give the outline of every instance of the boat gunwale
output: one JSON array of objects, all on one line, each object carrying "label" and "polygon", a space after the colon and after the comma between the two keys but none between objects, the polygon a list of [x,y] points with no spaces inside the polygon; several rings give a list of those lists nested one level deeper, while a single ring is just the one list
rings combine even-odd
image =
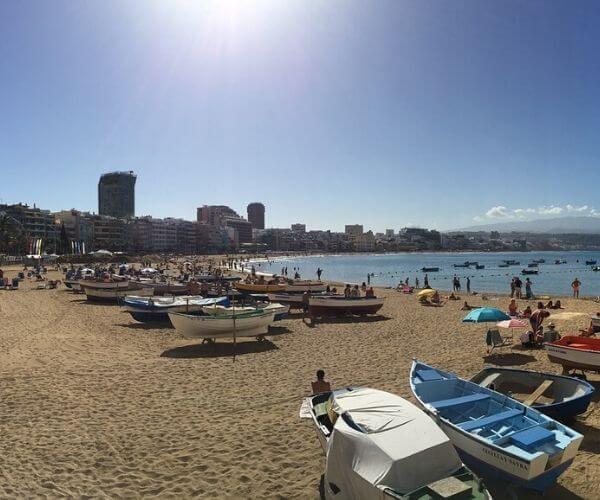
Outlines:
[{"label": "boat gunwale", "polygon": [[[550,455],[542,451],[536,451],[535,454],[530,453],[534,458],[528,459],[518,455],[477,434],[474,434],[464,430],[443,416],[434,408],[430,404],[423,401],[419,396],[415,390],[415,384],[413,383],[414,369],[417,363],[429,366],[425,363],[413,359],[413,361],[409,375],[409,383],[414,396],[425,409],[429,413],[468,439],[471,439],[496,450],[500,453],[508,456],[526,464],[530,465],[539,454],[545,454],[550,459]],[[520,402],[500,393],[497,393],[507,399],[512,400],[524,407],[523,417],[531,411],[541,414],[543,418],[562,426],[581,436],[581,434],[550,417],[535,408],[529,407]],[[563,461],[554,466],[545,470],[542,474],[562,465]],[[459,379],[477,386],[481,387],[476,384],[465,379]],[[556,429],[562,432],[567,435],[562,429]],[[430,367],[439,372],[440,370]],[[571,435],[567,437],[573,438]]]}]

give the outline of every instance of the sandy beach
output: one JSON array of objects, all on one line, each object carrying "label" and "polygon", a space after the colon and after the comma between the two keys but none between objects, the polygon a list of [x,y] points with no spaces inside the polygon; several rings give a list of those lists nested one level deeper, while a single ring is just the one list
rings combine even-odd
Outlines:
[{"label": "sandy beach", "polygon": [[[560,367],[549,363],[543,350],[503,349],[502,355],[486,358],[485,325],[463,324],[460,300],[438,308],[420,306],[415,298],[390,290],[377,290],[387,297],[381,316],[359,320],[345,319],[308,326],[299,316],[279,323],[267,342],[240,342],[234,362],[232,344],[202,345],[182,338],[173,328],[154,328],[135,322],[117,306],[88,304],[83,297],[60,287],[56,290],[30,290],[26,281],[20,291],[0,291],[0,370],[1,384],[0,497],[47,496],[176,497],[317,497],[320,477],[324,470],[324,458],[310,421],[297,417],[302,397],[308,395],[316,369],[324,368],[333,386],[362,385],[386,390],[413,400],[408,385],[408,372],[413,356],[469,378],[488,362],[560,373]],[[569,425],[586,436],[573,465],[547,493],[548,498],[597,498],[597,478],[600,471],[600,416],[598,391],[588,412]],[[588,325],[590,314],[600,310],[600,305],[590,301],[563,299],[564,310],[555,322],[562,335]],[[481,297],[468,298],[471,304],[507,308],[509,298],[490,295],[484,303]],[[600,376],[590,374],[589,379],[600,389]]]}]

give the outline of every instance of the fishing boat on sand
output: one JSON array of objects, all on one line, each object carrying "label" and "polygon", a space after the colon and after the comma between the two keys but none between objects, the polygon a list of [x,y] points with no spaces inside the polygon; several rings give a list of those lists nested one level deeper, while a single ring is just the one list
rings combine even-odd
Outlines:
[{"label": "fishing boat on sand", "polygon": [[532,408],[493,390],[459,378],[454,374],[442,371],[415,360],[410,371],[410,386],[417,400],[449,437],[464,462],[476,470],[530,489],[544,491],[571,465],[583,439],[582,435]]},{"label": "fishing boat on sand", "polygon": [[229,301],[227,297],[207,298],[198,295],[194,296],[162,297],[146,297],[127,295],[123,301],[124,310],[130,314],[134,320],[144,323],[157,322],[169,322],[168,312],[173,312],[190,313],[201,312],[202,308],[214,304],[227,304]]},{"label": "fishing boat on sand", "polygon": [[235,285],[236,289],[242,292],[251,293],[288,293],[321,292],[326,290],[326,284],[320,281],[302,280],[295,280],[290,283],[253,283],[237,282]]},{"label": "fishing boat on sand", "polygon": [[578,378],[561,375],[512,368],[492,367],[486,367],[471,378],[472,382],[499,392],[519,401],[553,418],[562,418],[571,417],[586,412],[594,392],[594,387],[587,382]]},{"label": "fishing boat on sand", "polygon": [[149,296],[153,296],[153,289],[141,286],[132,282],[115,282],[120,284],[123,283],[127,286],[99,287],[92,285],[85,281],[81,281],[80,284],[82,290],[86,295],[87,301],[108,302],[118,302],[123,299],[128,295]]},{"label": "fishing boat on sand", "polygon": [[318,439],[326,455],[326,466],[323,478],[323,496],[327,499],[378,498],[392,498],[409,500],[446,498],[475,499],[491,498],[481,480],[463,465],[449,439],[423,411],[401,397],[375,389],[365,388],[348,388],[330,392],[326,392],[307,398],[310,415],[316,429]]},{"label": "fishing boat on sand", "polygon": [[352,315],[357,315],[362,316],[370,314],[375,314],[380,310],[384,303],[384,299],[376,297],[349,297],[330,295],[328,296],[310,296],[308,300],[308,312],[313,317]]},{"label": "fishing boat on sand", "polygon": [[587,337],[575,336],[566,336],[557,341],[544,344],[550,362],[560,364],[563,368],[563,372],[567,373],[570,370],[576,370],[600,372],[600,339]]},{"label": "fishing boat on sand", "polygon": [[244,307],[235,307],[213,304],[215,305],[208,305],[202,308],[202,312],[209,315],[218,315],[239,313],[244,312],[255,311],[258,309],[268,312],[274,312],[274,321],[278,321],[284,318],[289,312],[289,305],[285,305],[278,303],[269,303],[255,307],[246,306]]},{"label": "fishing boat on sand", "polygon": [[211,339],[226,338],[255,337],[261,341],[267,333],[269,327],[274,321],[275,311],[267,312],[260,309],[251,311],[244,311],[240,313],[209,315],[195,315],[179,313],[169,313],[169,319],[178,332],[186,338],[193,339]]}]

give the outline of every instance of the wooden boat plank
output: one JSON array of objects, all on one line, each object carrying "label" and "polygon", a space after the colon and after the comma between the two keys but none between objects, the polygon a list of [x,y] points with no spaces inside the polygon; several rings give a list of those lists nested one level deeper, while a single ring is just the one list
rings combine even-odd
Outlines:
[{"label": "wooden boat plank", "polygon": [[526,405],[530,406],[534,404],[550,386],[552,386],[554,382],[553,380],[544,380],[540,385],[523,403]]}]

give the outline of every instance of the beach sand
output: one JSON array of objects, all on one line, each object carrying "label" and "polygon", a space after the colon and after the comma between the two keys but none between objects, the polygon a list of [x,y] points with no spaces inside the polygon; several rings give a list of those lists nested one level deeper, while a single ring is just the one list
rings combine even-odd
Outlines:
[{"label": "beach sand", "polygon": [[[545,352],[503,349],[502,355],[486,359],[485,325],[462,324],[459,300],[438,308],[418,306],[416,299],[391,290],[377,292],[388,296],[381,317],[318,323],[311,328],[298,317],[280,322],[268,342],[240,342],[234,363],[232,344],[203,345],[183,338],[172,328],[151,328],[134,321],[117,306],[87,304],[85,297],[65,290],[29,290],[26,282],[19,291],[0,291],[0,417],[1,497],[32,496],[111,496],[316,497],[325,460],[311,422],[297,417],[302,397],[308,395],[316,369],[323,368],[334,387],[361,385],[387,390],[413,400],[407,381],[412,356],[467,377],[481,369],[486,361],[560,373],[561,368],[548,362]],[[597,479],[600,472],[600,391],[588,411],[571,425],[585,437],[575,462],[548,493],[550,498],[598,498]],[[589,314],[600,310],[600,306],[590,301],[564,299],[565,312],[581,312],[555,321],[562,334],[587,326]],[[508,297],[488,301],[473,296],[468,302],[506,308]],[[590,379],[600,389],[600,377],[591,374]]]}]

